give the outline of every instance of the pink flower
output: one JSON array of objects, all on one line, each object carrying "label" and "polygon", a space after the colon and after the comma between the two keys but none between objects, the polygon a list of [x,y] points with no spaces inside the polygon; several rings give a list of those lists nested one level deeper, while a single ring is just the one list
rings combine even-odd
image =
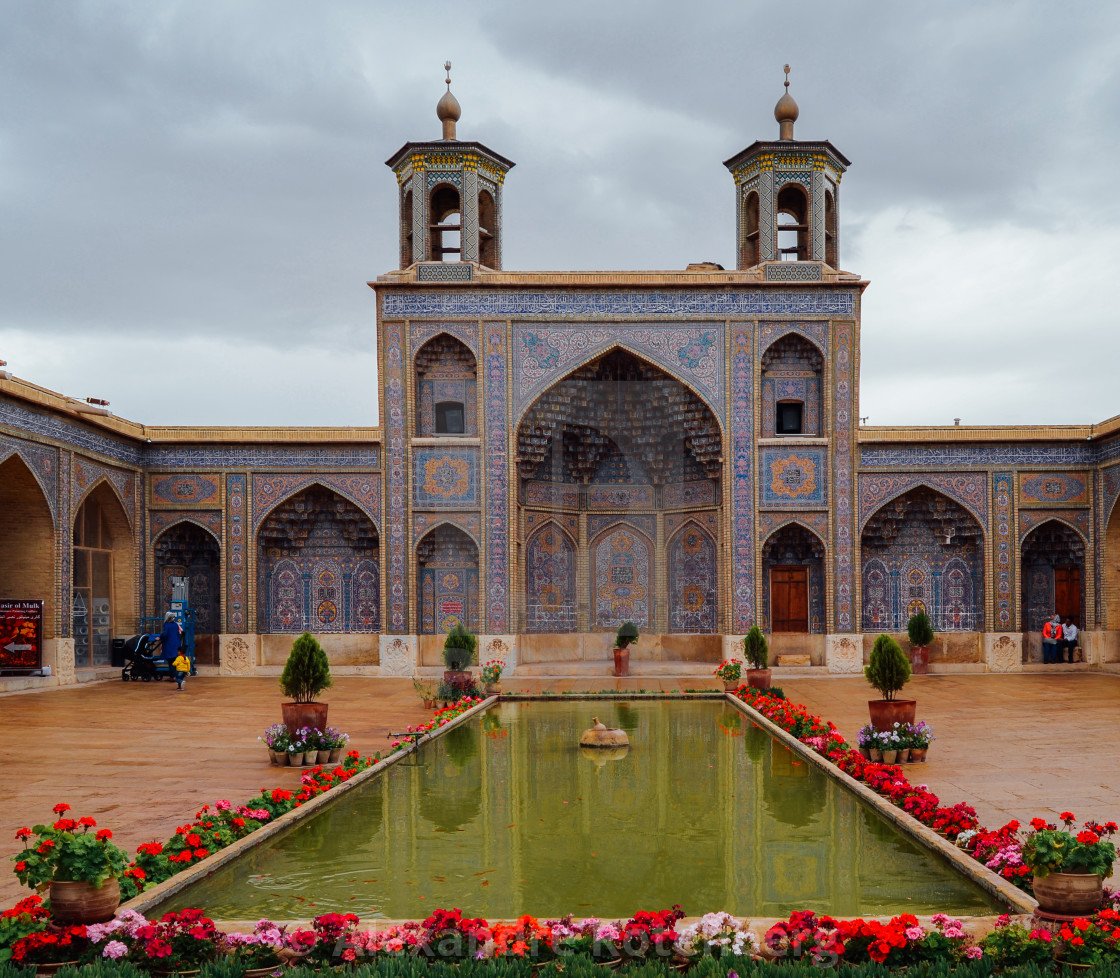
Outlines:
[{"label": "pink flower", "polygon": [[923,929],[919,926],[914,926],[906,929],[904,933],[907,939],[911,941],[916,941],[921,940],[924,935]]},{"label": "pink flower", "polygon": [[226,811],[231,809],[232,805],[230,801],[226,800],[219,800],[215,802],[215,807],[220,811]]},{"label": "pink flower", "polygon": [[127,946],[122,942],[114,940],[107,943],[103,951],[103,957],[116,960],[127,954],[128,950]]},{"label": "pink flower", "polygon": [[983,954],[982,949],[976,945],[972,945],[966,948],[964,953],[966,958],[973,959],[977,959],[982,958]]}]

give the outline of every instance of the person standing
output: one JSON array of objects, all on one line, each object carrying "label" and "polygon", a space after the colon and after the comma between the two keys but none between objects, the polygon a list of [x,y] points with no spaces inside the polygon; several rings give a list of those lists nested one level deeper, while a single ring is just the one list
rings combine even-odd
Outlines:
[{"label": "person standing", "polygon": [[1069,663],[1073,663],[1078,642],[1079,630],[1071,618],[1067,618],[1063,628],[1063,636],[1062,641],[1059,645],[1058,662],[1064,660],[1061,651],[1063,648],[1066,652],[1065,661]]},{"label": "person standing", "polygon": [[1057,638],[1055,634],[1054,618],[1047,618],[1042,627],[1042,663],[1049,664],[1056,662],[1056,646]]},{"label": "person standing", "polygon": [[173,664],[180,652],[182,635],[182,629],[177,620],[174,612],[170,611],[166,613],[160,636],[161,644],[161,658],[167,662],[168,668],[174,671]]}]

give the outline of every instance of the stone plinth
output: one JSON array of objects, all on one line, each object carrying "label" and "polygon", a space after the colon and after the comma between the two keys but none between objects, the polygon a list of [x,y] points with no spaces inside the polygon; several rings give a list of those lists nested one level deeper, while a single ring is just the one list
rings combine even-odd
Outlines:
[{"label": "stone plinth", "polygon": [[984,638],[985,662],[988,671],[998,673],[1021,672],[1023,667],[1022,656],[1022,635],[1018,633],[985,633]]},{"label": "stone plinth", "polygon": [[863,635],[853,633],[851,634],[834,634],[826,636],[826,664],[830,673],[839,674],[861,674],[863,669]]},{"label": "stone plinth", "polygon": [[419,655],[417,636],[407,635],[381,635],[379,652],[381,672],[381,676],[411,677],[415,674]]},{"label": "stone plinth", "polygon": [[220,634],[219,639],[219,674],[223,676],[248,676],[254,673],[257,662],[256,650],[259,643],[257,635],[239,634]]},{"label": "stone plinth", "polygon": [[510,676],[514,671],[517,664],[517,635],[505,635],[485,635],[479,636],[478,645],[478,659],[479,665],[494,659],[503,660],[506,664],[503,676]]}]

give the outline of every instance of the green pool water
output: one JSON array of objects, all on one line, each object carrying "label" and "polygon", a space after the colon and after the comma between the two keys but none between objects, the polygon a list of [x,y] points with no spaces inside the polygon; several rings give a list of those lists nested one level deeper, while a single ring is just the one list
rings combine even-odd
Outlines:
[{"label": "green pool water", "polygon": [[[803,907],[845,916],[894,912],[979,914],[1003,911],[983,890],[894,828],[849,792],[779,745],[734,709],[712,701],[598,702],[506,702],[429,744],[277,840],[269,841],[175,897],[167,907],[201,906],[220,919],[303,918],[327,911],[351,911],[367,918],[421,918],[440,905],[495,919],[521,914],[614,916],[681,903],[690,915],[720,909],[747,916],[778,916]],[[593,715],[628,731],[632,746],[623,757],[582,754],[576,743]]]}]

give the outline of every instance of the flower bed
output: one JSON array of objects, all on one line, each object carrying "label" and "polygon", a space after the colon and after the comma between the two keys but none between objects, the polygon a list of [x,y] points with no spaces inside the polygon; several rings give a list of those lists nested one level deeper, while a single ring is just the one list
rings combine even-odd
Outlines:
[{"label": "flower bed", "polygon": [[924,785],[912,785],[900,765],[871,762],[846,742],[833,723],[809,712],[805,707],[770,693],[741,686],[733,694],[828,761],[960,847],[984,865],[1025,892],[1032,892],[1032,871],[1023,856],[1025,847],[1034,850],[1066,841],[1075,853],[1084,853],[1083,863],[1106,875],[1115,853],[1105,837],[1117,832],[1117,823],[1086,822],[1082,831],[1074,836],[1070,829],[1076,817],[1070,812],[1061,813],[1065,831],[1037,817],[1030,820],[1031,833],[1024,835],[1020,821],[1014,819],[995,831],[980,826],[974,807],[964,802],[942,806],[941,799]]},{"label": "flower bed", "polygon": [[[1041,975],[1048,966],[1065,963],[1095,966],[1113,976],[1120,965],[1120,914],[1108,909],[1094,919],[1076,919],[1058,933],[1028,929],[1003,917],[992,932],[976,940],[960,920],[937,914],[927,927],[907,913],[884,921],[835,918],[799,910],[756,936],[748,922],[725,913],[712,913],[681,927],[682,908],[637,912],[628,920],[604,921],[596,918],[540,920],[526,915],[506,924],[466,917],[457,909],[438,909],[425,919],[363,931],[355,914],[328,913],[313,919],[310,926],[290,927],[261,919],[251,933],[223,933],[199,910],[187,909],[150,921],[134,911],[124,911],[112,922],[53,933],[41,927],[17,939],[11,946],[12,963],[31,966],[64,960],[133,966],[153,974],[227,965],[214,974],[228,976],[249,968],[278,968],[285,963],[297,963],[318,969],[413,960],[425,971],[434,965],[453,965],[467,973],[475,966],[489,967],[491,975],[509,975],[509,965],[522,961],[577,975],[591,965],[629,967],[657,965],[712,974],[710,964],[718,962],[720,978],[764,971],[787,975],[802,973],[798,967],[850,966],[845,974],[860,974],[859,965],[908,970],[941,965],[961,974],[1016,974],[1017,965],[1027,963],[1038,968],[1025,974]],[[391,973],[416,974],[415,968]]]}]

